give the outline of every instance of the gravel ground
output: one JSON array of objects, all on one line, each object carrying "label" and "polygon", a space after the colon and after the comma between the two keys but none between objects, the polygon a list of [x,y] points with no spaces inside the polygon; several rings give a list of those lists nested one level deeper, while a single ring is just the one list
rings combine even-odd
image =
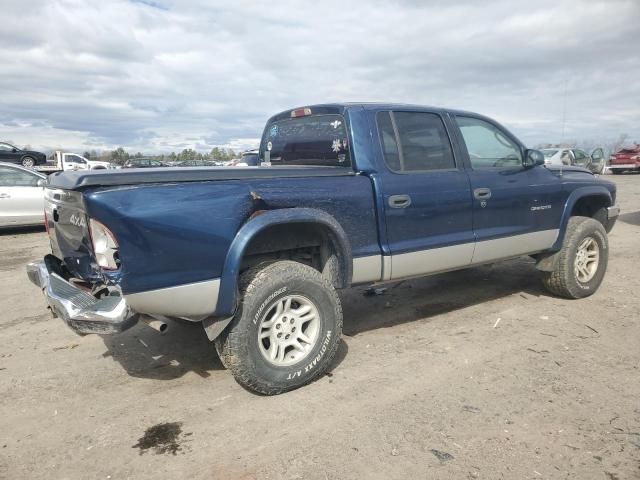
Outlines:
[{"label": "gravel ground", "polygon": [[0,283],[2,290],[0,328],[0,479],[175,479],[446,479],[640,479],[640,282],[638,241],[640,230],[640,175],[608,176],[619,184],[619,203],[624,213],[610,236],[611,257],[605,282],[595,296],[579,301],[561,300],[544,293],[532,261],[524,259],[390,285],[384,295],[367,297],[360,288],[342,293],[345,316],[344,337],[332,371],[308,387],[276,397],[257,397],[238,386],[222,366],[199,325],[173,323],[164,337],[142,324],[116,337],[77,336],[47,313],[43,297],[25,276],[23,264],[48,252],[48,240],[42,231],[6,232],[0,235]]}]

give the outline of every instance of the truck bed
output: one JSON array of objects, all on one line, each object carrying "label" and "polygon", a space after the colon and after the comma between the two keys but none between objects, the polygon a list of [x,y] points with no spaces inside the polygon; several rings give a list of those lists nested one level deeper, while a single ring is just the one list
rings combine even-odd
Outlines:
[{"label": "truck bed", "polygon": [[49,178],[49,186],[69,190],[80,190],[90,187],[102,187],[160,183],[174,183],[225,180],[248,180],[255,179],[288,178],[323,177],[332,176],[347,176],[355,174],[352,170],[344,167],[313,167],[297,166],[293,167],[280,166],[268,167],[192,167],[184,168],[174,167],[137,169],[59,172],[51,174]]}]

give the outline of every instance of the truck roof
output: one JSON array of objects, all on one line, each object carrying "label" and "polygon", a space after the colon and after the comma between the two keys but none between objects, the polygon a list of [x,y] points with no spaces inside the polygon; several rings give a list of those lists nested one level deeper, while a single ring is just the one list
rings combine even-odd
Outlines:
[{"label": "truck roof", "polygon": [[291,117],[291,111],[309,108],[313,113],[336,114],[342,114],[347,110],[351,110],[358,109],[374,111],[389,110],[400,110],[404,109],[417,110],[425,110],[440,113],[449,113],[461,115],[472,115],[481,118],[487,118],[483,115],[469,111],[424,105],[401,103],[377,102],[339,102],[335,103],[330,103],[306,105],[285,110],[274,115],[269,119],[267,123],[277,120]]}]

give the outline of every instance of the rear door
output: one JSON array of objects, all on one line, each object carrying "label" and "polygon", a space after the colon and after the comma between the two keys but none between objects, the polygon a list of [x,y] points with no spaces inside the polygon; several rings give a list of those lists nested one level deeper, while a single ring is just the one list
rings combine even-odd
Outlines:
[{"label": "rear door", "polygon": [[[544,189],[539,184],[538,174],[542,174],[555,184],[555,177],[545,167],[525,168],[522,161],[524,149],[505,129],[487,119],[464,114],[454,116],[454,120],[459,129],[461,146],[465,151],[473,199],[473,226],[476,242],[472,263],[482,263],[539,251],[551,246],[556,236],[555,232],[539,231],[543,227],[539,222],[538,213],[552,208],[545,200]],[[534,169],[539,169],[532,175]]]},{"label": "rear door", "polygon": [[22,169],[5,166],[0,166],[0,225],[11,226],[43,224],[44,210],[44,187],[37,184],[41,177],[36,174]]},{"label": "rear door", "polygon": [[391,278],[399,278],[441,271],[469,265],[473,252],[472,209],[471,192],[468,178],[463,166],[456,161],[449,136],[441,116],[437,113],[422,111],[381,111],[376,114],[378,137],[388,172],[380,176],[380,189],[383,196],[387,241],[391,255]]}]

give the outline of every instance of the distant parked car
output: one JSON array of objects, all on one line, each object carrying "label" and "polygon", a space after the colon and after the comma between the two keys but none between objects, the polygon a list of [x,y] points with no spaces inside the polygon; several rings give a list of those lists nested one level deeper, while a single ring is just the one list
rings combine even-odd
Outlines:
[{"label": "distant parked car", "polygon": [[232,160],[225,164],[225,166],[236,166],[240,167],[253,166],[259,166],[259,157],[258,150],[250,150],[241,154],[240,158]]},{"label": "distant parked car", "polygon": [[141,168],[162,167],[166,165],[159,161],[154,159],[146,158],[132,158],[127,161],[123,166],[123,168]]},{"label": "distant parked car", "polygon": [[589,169],[592,173],[601,173],[605,165],[604,152],[602,148],[595,148],[589,156],[584,150],[573,148],[546,148],[541,150],[545,157],[545,165],[558,165],[556,166],[567,165],[578,166]]},{"label": "distant parked car", "polygon": [[40,152],[28,150],[23,150],[8,143],[0,142],[0,162],[8,162],[16,164],[20,164],[25,167],[32,167],[46,163],[46,155]]},{"label": "distant parked car", "polygon": [[9,163],[0,163],[0,227],[19,226],[44,225],[44,187],[47,181],[46,176],[33,170]]},{"label": "distant parked car", "polygon": [[609,164],[609,168],[613,174],[620,174],[626,171],[640,171],[640,143],[634,146],[621,149],[610,157]]},{"label": "distant parked car", "polygon": [[179,162],[174,164],[174,166],[181,167],[188,167],[209,166],[216,166],[220,165],[217,162],[208,160],[184,160],[186,161]]}]

